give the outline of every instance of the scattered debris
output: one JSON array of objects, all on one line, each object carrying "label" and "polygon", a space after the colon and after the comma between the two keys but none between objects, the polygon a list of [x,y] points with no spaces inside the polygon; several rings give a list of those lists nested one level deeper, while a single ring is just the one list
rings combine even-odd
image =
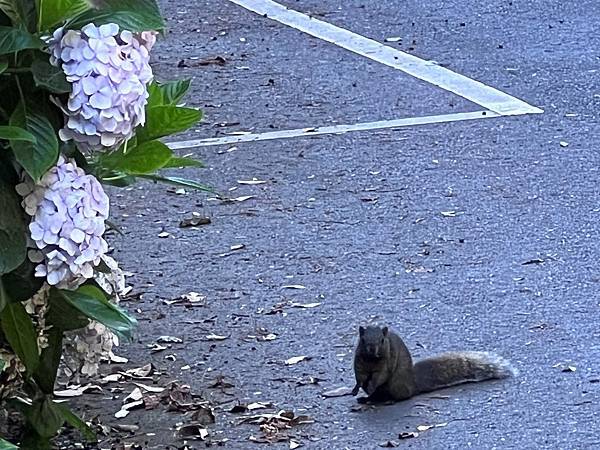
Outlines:
[{"label": "scattered debris", "polygon": [[164,336],[160,336],[157,340],[157,342],[164,343],[182,343],[183,341],[182,339],[174,336],[162,335]]},{"label": "scattered debris", "polygon": [[312,357],[308,356],[297,356],[288,359],[285,361],[285,365],[294,365],[300,362],[305,361],[312,359]]},{"label": "scattered debris", "polygon": [[238,184],[247,185],[253,185],[264,184],[268,182],[264,180],[255,179],[257,178],[252,178],[252,180],[237,180]]},{"label": "scattered debris", "polygon": [[306,289],[306,287],[302,285],[298,284],[294,284],[296,285],[285,285],[281,287],[284,289]]},{"label": "scattered debris", "polygon": [[345,387],[340,387],[335,389],[323,392],[321,394],[322,397],[327,398],[339,397],[352,395],[352,388],[347,387],[343,386]]},{"label": "scattered debris", "polygon": [[211,218],[202,216],[198,213],[193,212],[191,217],[185,218],[180,221],[179,226],[180,228],[193,227],[201,225],[206,225],[211,223]]},{"label": "scattered debris", "polygon": [[63,390],[57,390],[53,392],[56,397],[63,397],[67,398],[80,396],[89,391],[95,391],[99,393],[102,392],[102,388],[99,385],[88,384],[83,386],[75,385]]}]

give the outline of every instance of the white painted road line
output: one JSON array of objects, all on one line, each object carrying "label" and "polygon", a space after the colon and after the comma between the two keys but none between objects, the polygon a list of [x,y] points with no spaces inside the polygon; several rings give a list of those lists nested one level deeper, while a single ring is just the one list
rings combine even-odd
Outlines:
[{"label": "white painted road line", "polygon": [[173,142],[166,143],[171,150],[220,145],[228,145],[240,143],[299,137],[310,137],[328,134],[343,134],[349,132],[396,128],[418,125],[441,123],[459,121],[501,117],[501,115],[491,111],[479,111],[475,112],[459,113],[408,118],[344,125],[324,126],[326,127],[295,129],[261,133],[219,137]]},{"label": "white painted road line", "polygon": [[484,108],[502,115],[513,115],[537,113],[542,113],[543,110],[487,85],[415,56],[384,45],[376,41],[323,21],[315,19],[270,0],[228,0],[233,3],[254,12],[368,58],[394,68],[460,96],[477,104]]}]

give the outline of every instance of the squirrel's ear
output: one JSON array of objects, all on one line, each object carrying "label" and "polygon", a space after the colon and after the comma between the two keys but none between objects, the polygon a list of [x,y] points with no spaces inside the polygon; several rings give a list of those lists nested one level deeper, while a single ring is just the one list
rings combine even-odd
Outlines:
[{"label": "squirrel's ear", "polygon": [[364,335],[365,329],[363,326],[359,326],[359,335],[362,337]]},{"label": "squirrel's ear", "polygon": [[382,332],[384,336],[384,337],[388,335],[388,331],[389,331],[387,326],[386,326],[382,328]]}]

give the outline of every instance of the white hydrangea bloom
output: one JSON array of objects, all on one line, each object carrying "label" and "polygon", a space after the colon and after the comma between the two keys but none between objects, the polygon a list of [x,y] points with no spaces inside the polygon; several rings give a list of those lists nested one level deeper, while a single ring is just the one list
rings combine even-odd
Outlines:
[{"label": "white hydrangea bloom", "polygon": [[74,140],[83,151],[98,150],[118,146],[132,136],[135,126],[145,123],[145,108],[148,96],[147,84],[154,78],[149,63],[149,51],[156,41],[156,33],[150,31],[134,34],[126,30],[120,31],[118,24],[106,24],[98,27],[89,23],[80,30],[71,30],[57,29],[48,41],[51,54],[50,62],[57,67],[61,67],[72,87],[68,102],[64,111],[66,115],[65,127],[58,134],[63,141]]},{"label": "white hydrangea bloom", "polygon": [[33,251],[29,252],[29,258],[37,263],[35,275],[39,277],[45,277],[48,284],[62,288],[74,289],[86,280],[94,277],[94,267],[100,263],[102,257],[108,250],[108,243],[104,240],[105,222],[109,213],[109,200],[98,180],[77,167],[74,161],[64,159],[61,155],[56,165],[43,176],[39,183],[34,185],[30,178],[17,186],[17,191],[23,198],[22,204],[27,214],[33,217],[29,227],[31,238],[40,252]]}]

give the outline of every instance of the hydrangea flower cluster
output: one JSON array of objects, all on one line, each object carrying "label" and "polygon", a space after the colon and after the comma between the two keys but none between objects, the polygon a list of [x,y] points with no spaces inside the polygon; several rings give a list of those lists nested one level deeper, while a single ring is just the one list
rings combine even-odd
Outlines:
[{"label": "hydrangea flower cluster", "polygon": [[72,87],[68,102],[64,111],[66,118],[65,126],[58,134],[63,141],[73,140],[82,151],[90,151],[111,148],[119,145],[131,137],[136,126],[145,123],[145,108],[148,97],[147,84],[152,80],[153,76],[149,61],[149,52],[156,40],[156,33],[150,31],[134,34],[126,30],[121,31],[116,23],[98,26],[89,23],[80,30],[71,30],[57,29],[48,41],[51,53],[50,62],[57,67],[61,67]]},{"label": "hydrangea flower cluster", "polygon": [[63,288],[74,289],[86,280],[94,276],[94,267],[100,263],[102,256],[108,251],[108,243],[104,240],[105,222],[109,213],[109,200],[98,180],[77,167],[74,161],[66,160],[61,155],[56,165],[43,176],[39,183],[34,184],[30,178],[17,186],[17,191],[23,198],[22,204],[27,214],[33,218],[29,226],[31,238],[39,251],[29,251],[30,260],[41,263],[36,266],[35,276],[45,277],[48,284]]}]

